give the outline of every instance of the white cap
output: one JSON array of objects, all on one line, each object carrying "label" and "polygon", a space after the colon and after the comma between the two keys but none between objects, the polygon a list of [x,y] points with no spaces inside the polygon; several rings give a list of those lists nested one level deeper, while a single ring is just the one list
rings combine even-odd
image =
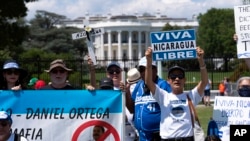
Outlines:
[{"label": "white cap", "polygon": [[[143,66],[146,67],[147,61],[145,56],[139,60],[139,66]],[[152,66],[155,66],[156,68],[156,62],[154,61],[152,61]]]}]

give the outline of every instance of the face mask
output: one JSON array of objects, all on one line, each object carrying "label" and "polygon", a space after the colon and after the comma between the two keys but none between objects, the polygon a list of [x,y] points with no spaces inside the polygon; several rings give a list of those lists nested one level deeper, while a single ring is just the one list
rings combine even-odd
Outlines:
[{"label": "face mask", "polygon": [[250,97],[250,87],[248,86],[242,86],[239,90],[238,88],[238,92],[241,97]]}]

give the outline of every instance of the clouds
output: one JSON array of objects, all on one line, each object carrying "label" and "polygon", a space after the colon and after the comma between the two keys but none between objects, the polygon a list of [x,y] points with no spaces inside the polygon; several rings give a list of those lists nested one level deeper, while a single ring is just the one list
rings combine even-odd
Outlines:
[{"label": "clouds", "polygon": [[71,19],[76,19],[74,18],[85,16],[86,11],[87,12],[92,15],[107,15],[109,12],[113,15],[126,14],[132,14],[137,13],[141,14],[146,12],[148,13],[155,14],[159,9],[160,13],[169,17],[182,18],[191,18],[193,14],[205,13],[209,9],[213,7],[216,8],[233,8],[234,5],[240,5],[242,1],[238,0],[112,0],[108,1],[102,0],[60,0],[40,0],[37,2],[28,3],[27,6],[29,10],[27,18],[28,20],[34,17],[36,10],[44,10],[49,12],[53,12],[62,15],[64,15]]}]

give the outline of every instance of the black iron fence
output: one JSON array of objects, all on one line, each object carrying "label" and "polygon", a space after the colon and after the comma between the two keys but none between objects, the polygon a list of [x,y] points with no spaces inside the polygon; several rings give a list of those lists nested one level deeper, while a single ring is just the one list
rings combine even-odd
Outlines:
[{"label": "black iron fence", "polygon": [[[206,58],[205,60],[207,66],[209,77],[212,82],[212,89],[217,89],[220,81],[225,77],[229,77],[232,82],[235,82],[240,76],[244,75],[248,75],[248,69],[245,64],[244,60],[235,58]],[[197,60],[190,59],[190,60],[166,61],[161,62],[162,64],[162,78],[167,79],[167,73],[168,67],[175,65],[180,65],[186,69],[186,73],[187,81],[185,87],[186,90],[193,88],[197,84],[200,79],[199,70],[199,65]],[[70,75],[68,79],[71,84],[77,88],[84,89],[86,84],[90,83],[89,77],[90,79],[89,72],[87,62],[86,60],[80,59],[70,60],[64,59],[66,63],[68,68],[70,68],[74,70]],[[29,73],[27,80],[28,84],[29,79],[33,77],[38,77],[36,78],[42,79],[49,83],[49,75],[43,70],[49,69],[50,62],[54,60],[49,60],[37,58],[38,59],[27,59],[17,60],[22,68],[26,69]],[[98,83],[101,77],[105,77],[106,73],[106,67],[112,60],[97,60],[96,71],[96,78]],[[120,60],[118,59],[114,61],[118,61],[126,74],[129,68],[137,67],[139,59],[122,59]],[[0,60],[2,66],[5,60]]]}]

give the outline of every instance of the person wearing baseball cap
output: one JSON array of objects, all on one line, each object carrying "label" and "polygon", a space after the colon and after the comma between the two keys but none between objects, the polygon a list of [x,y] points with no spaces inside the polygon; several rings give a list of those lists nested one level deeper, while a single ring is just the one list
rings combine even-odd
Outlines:
[{"label": "person wearing baseball cap", "polygon": [[12,123],[13,122],[11,117],[10,114],[9,114],[5,111],[0,111],[0,141],[17,141],[15,140],[22,141],[27,141],[29,140],[24,137],[18,134],[14,133],[12,133],[10,132]]},{"label": "person wearing baseball cap", "polygon": [[159,105],[161,110],[160,130],[161,140],[177,140],[194,141],[193,122],[192,109],[190,109],[189,102],[195,106],[201,101],[204,94],[205,88],[208,82],[208,75],[205,62],[203,56],[204,58],[204,51],[201,47],[196,47],[197,60],[199,64],[200,68],[200,73],[201,79],[198,83],[193,89],[188,92],[184,92],[184,86],[186,81],[185,72],[183,68],[179,66],[174,66],[169,68],[168,75],[167,79],[172,88],[172,92],[168,92],[156,85],[152,79],[152,71],[151,66],[153,49],[150,47],[146,50],[145,54],[148,62],[147,63],[146,70],[145,81],[150,91],[151,95],[154,99]]},{"label": "person wearing baseball cap", "polygon": [[45,72],[49,73],[51,83],[50,84],[43,87],[40,89],[55,89],[53,90],[61,89],[65,90],[74,89],[67,81],[67,80],[69,76],[70,72],[72,72],[72,69],[69,69],[64,61],[65,60],[60,59],[56,59],[50,63],[50,66],[48,70],[45,70]]},{"label": "person wearing baseball cap", "polygon": [[35,77],[31,79],[30,80],[28,84],[29,86],[33,86],[35,90],[36,89],[37,91],[37,89],[41,89],[42,87],[46,86],[46,82],[42,80],[39,80],[39,79]]},{"label": "person wearing baseball cap", "polygon": [[[126,105],[128,108],[130,112],[134,114],[134,123],[135,127],[138,131],[140,140],[160,140],[159,129],[160,131],[160,119],[161,111],[159,105],[154,99],[151,95],[149,90],[146,84],[145,83],[145,71],[147,63],[146,57],[144,56],[139,60],[138,69],[140,73],[141,78],[137,83],[132,92],[132,96],[128,90],[126,92]],[[171,88],[167,81],[161,78],[157,75],[157,69],[156,62],[152,62],[152,67],[150,68],[152,71],[151,75],[152,79],[155,83],[155,84],[166,91],[171,92]],[[152,110],[146,107],[152,107],[153,105],[154,109],[155,110]]]}]

